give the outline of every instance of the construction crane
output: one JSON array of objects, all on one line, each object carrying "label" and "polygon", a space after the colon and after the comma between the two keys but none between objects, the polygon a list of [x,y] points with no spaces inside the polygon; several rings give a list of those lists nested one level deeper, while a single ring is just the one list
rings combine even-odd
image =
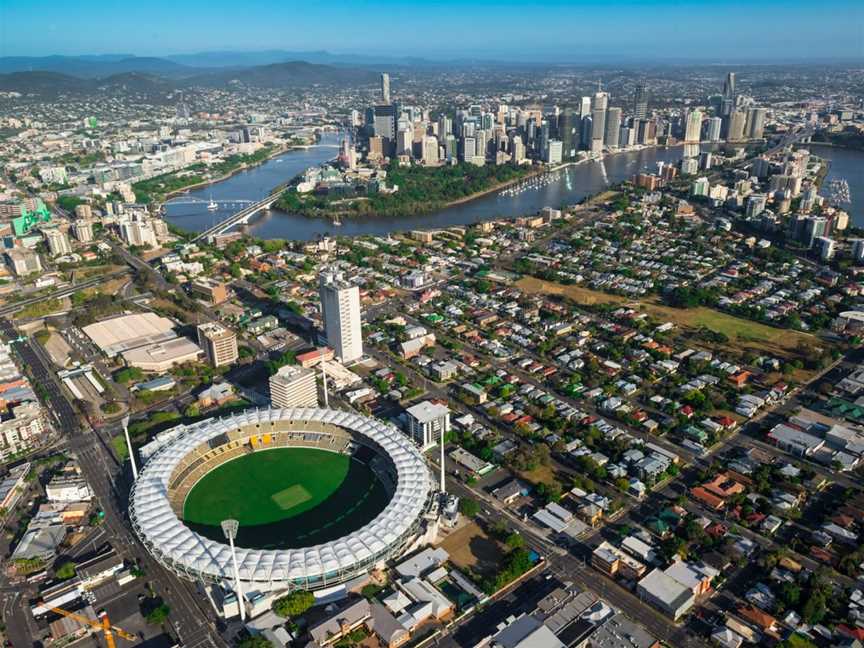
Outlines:
[{"label": "construction crane", "polygon": [[61,608],[51,607],[50,611],[77,621],[100,631],[104,634],[105,640],[108,648],[116,648],[116,644],[113,635],[116,634],[122,638],[132,642],[136,641],[137,637],[111,624],[108,617],[107,613],[102,613],[99,620],[93,620],[83,616],[66,610]]}]

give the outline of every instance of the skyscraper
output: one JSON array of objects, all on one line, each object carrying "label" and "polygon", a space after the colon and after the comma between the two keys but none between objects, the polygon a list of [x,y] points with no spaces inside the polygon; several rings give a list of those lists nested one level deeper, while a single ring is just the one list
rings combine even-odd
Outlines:
[{"label": "skyscraper", "polygon": [[591,144],[590,149],[593,152],[601,152],[603,147],[605,133],[606,113],[606,109],[595,107],[592,112]]},{"label": "skyscraper", "polygon": [[336,357],[344,363],[358,359],[363,356],[359,288],[344,279],[340,272],[326,271],[319,276],[319,291],[325,335],[328,343],[334,350]]},{"label": "skyscraper", "polygon": [[439,163],[439,147],[438,140],[435,136],[427,135],[422,138],[422,161],[428,165],[433,165]]},{"label": "skyscraper", "polygon": [[390,85],[390,79],[388,73],[381,73],[381,81],[382,103],[385,104],[391,104]]},{"label": "skyscraper", "polygon": [[742,111],[733,111],[729,117],[729,124],[727,136],[727,141],[739,141],[744,139],[744,131],[746,123],[746,114]]},{"label": "skyscraper", "polygon": [[701,139],[702,112],[699,110],[692,110],[687,116],[685,124],[685,135],[684,140],[688,143],[698,143]]},{"label": "skyscraper", "polygon": [[581,99],[579,116],[583,119],[591,114],[591,97],[587,96],[583,96]]},{"label": "skyscraper", "polygon": [[592,118],[590,114],[583,116],[581,127],[581,149],[590,149],[591,145],[591,140],[593,127]]},{"label": "skyscraper", "polygon": [[593,110],[601,110],[605,111],[608,107],[609,99],[609,93],[599,90],[595,94],[593,100]]},{"label": "skyscraper", "polygon": [[606,117],[604,140],[605,145],[610,148],[617,148],[619,144],[619,137],[622,118],[622,109],[618,107],[612,107],[607,110]]},{"label": "skyscraper", "polygon": [[723,87],[723,99],[733,100],[733,105],[736,97],[735,90],[735,72],[728,72]]},{"label": "skyscraper", "polygon": [[707,133],[706,139],[710,142],[716,142],[720,140],[721,134],[722,119],[718,117],[713,117],[708,120]]},{"label": "skyscraper", "polygon": [[757,107],[749,109],[747,116],[747,124],[745,130],[747,137],[754,139],[761,139],[764,134],[764,129],[767,113],[766,109]]},{"label": "skyscraper", "polygon": [[634,94],[633,116],[637,119],[641,119],[647,117],[648,109],[647,93],[644,84],[641,83],[636,86]]},{"label": "skyscraper", "polygon": [[569,161],[575,159],[580,140],[580,126],[572,108],[566,106],[558,118],[558,135],[562,142],[563,154],[563,161]]}]

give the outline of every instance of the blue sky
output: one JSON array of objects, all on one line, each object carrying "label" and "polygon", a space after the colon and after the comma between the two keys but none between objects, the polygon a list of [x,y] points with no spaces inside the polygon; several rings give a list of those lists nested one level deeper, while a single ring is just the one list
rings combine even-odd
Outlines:
[{"label": "blue sky", "polygon": [[630,60],[732,60],[864,58],[864,0],[749,0],[678,1],[636,0],[543,0],[538,2],[505,0],[404,0],[389,2],[381,0],[242,0],[0,0],[0,56],[66,54],[131,53],[143,56],[218,50],[323,49],[333,52],[423,56],[439,59],[473,56],[506,60],[571,61],[620,58]]}]

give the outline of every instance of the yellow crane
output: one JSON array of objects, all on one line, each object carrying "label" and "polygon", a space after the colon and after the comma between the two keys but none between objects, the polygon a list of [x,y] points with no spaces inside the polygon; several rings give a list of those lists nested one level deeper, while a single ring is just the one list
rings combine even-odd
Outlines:
[{"label": "yellow crane", "polygon": [[116,634],[122,638],[132,642],[136,641],[137,637],[111,624],[108,617],[107,613],[102,613],[99,620],[94,620],[61,608],[51,607],[50,611],[69,618],[76,620],[81,623],[101,631],[104,635],[108,648],[116,648],[116,644],[113,635]]}]

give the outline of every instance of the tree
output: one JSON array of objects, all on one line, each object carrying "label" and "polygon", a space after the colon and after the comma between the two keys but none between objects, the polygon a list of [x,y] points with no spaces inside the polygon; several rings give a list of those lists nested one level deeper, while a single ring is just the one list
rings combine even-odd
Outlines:
[{"label": "tree", "polygon": [[170,613],[170,609],[168,605],[163,602],[154,607],[146,614],[145,619],[148,624],[155,625],[161,625],[166,621]]},{"label": "tree", "polygon": [[505,544],[512,549],[516,549],[524,547],[525,541],[523,537],[517,532],[514,532],[506,537]]},{"label": "tree", "polygon": [[58,567],[55,572],[56,577],[61,580],[67,580],[75,576],[76,570],[75,563],[68,561],[70,562],[65,562]]},{"label": "tree", "polygon": [[467,517],[475,517],[480,511],[480,504],[475,500],[471,498],[461,498],[459,504],[459,512]]},{"label": "tree", "polygon": [[303,591],[297,591],[289,594],[276,600],[273,605],[273,611],[280,616],[287,617],[292,617],[301,615],[314,605],[314,596],[311,592]]},{"label": "tree", "polygon": [[820,623],[825,616],[827,612],[826,602],[824,593],[819,590],[813,590],[805,602],[802,608],[802,618],[810,625]]}]

